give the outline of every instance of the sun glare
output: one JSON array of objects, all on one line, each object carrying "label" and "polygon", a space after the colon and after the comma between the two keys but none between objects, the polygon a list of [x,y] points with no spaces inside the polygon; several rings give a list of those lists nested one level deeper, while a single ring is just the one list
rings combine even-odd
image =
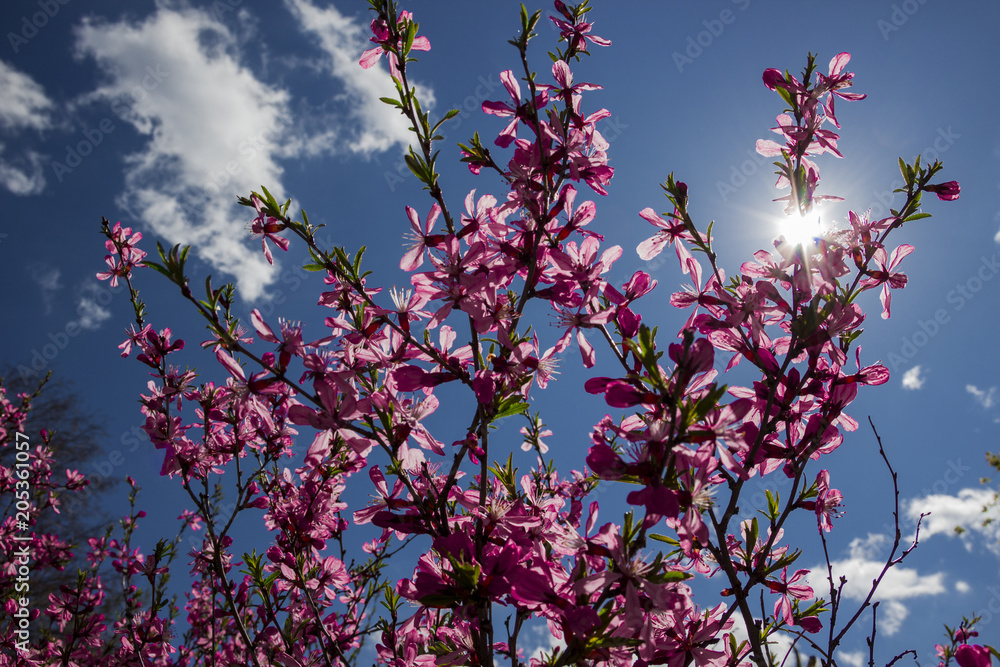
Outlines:
[{"label": "sun glare", "polygon": [[788,243],[795,245],[808,245],[823,234],[824,228],[819,215],[814,213],[805,216],[796,214],[787,216],[782,216],[777,222],[778,233],[783,236]]}]

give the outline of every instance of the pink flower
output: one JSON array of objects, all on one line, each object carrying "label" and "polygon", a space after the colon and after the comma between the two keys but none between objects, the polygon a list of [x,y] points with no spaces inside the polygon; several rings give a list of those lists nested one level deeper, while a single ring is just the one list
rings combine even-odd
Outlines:
[{"label": "pink flower", "polygon": [[[494,143],[502,148],[506,148],[517,138],[516,128],[519,121],[530,119],[527,103],[521,104],[521,93],[518,81],[511,70],[506,70],[500,73],[500,78],[511,99],[511,103],[495,101],[483,101],[482,106],[483,112],[501,117],[510,117],[511,120],[508,125],[498,136]],[[534,109],[540,109],[548,104],[548,86],[539,84],[534,87],[539,91],[534,101]]]},{"label": "pink flower", "polygon": [[187,527],[194,531],[198,531],[202,526],[202,518],[196,513],[190,510],[184,510],[177,518],[185,521]]},{"label": "pink flower", "polygon": [[960,667],[990,667],[991,663],[991,655],[990,651],[987,647],[979,645],[962,644],[955,651],[954,656]]},{"label": "pink flower", "polygon": [[439,235],[431,235],[434,224],[441,212],[440,206],[436,203],[432,205],[428,215],[422,224],[417,213],[411,206],[406,206],[406,212],[413,231],[406,236],[414,240],[408,251],[404,255],[400,262],[400,268],[405,271],[413,271],[423,264],[424,254],[428,247],[435,247],[443,241],[443,237]]},{"label": "pink flower", "polygon": [[791,579],[787,579],[787,568],[782,570],[780,581],[768,580],[763,583],[773,592],[781,595],[774,605],[774,615],[776,619],[780,618],[789,625],[794,625],[795,621],[792,611],[792,598],[803,600],[813,599],[814,594],[812,588],[804,583],[800,584],[794,583],[809,575],[809,570],[803,569],[797,570]]},{"label": "pink flower", "polygon": [[923,191],[935,193],[942,201],[953,201],[958,199],[961,191],[960,184],[956,181],[951,181],[938,184],[924,186]]},{"label": "pink flower", "polygon": [[121,357],[123,358],[128,357],[134,344],[144,349],[144,345],[147,338],[152,332],[152,325],[146,324],[140,331],[136,331],[134,325],[130,325],[130,329],[126,330],[127,339],[117,347],[122,350]]},{"label": "pink flower", "polygon": [[[384,53],[388,53],[391,74],[394,79],[399,80],[398,60],[396,54],[392,52],[390,44],[390,32],[385,21],[377,18],[372,20],[371,27],[374,36],[369,41],[379,45],[364,52],[359,61],[362,68],[368,69],[374,66]],[[412,23],[412,13],[408,11],[402,11],[397,20],[397,24],[400,34],[405,36],[409,23]],[[427,36],[414,37],[409,50],[429,51],[431,46]],[[394,46],[398,49],[402,47],[401,43]]]},{"label": "pink flower", "polygon": [[556,0],[555,7],[568,21],[563,21],[552,16],[548,17],[560,30],[560,38],[566,40],[575,51],[586,52],[587,40],[598,46],[611,46],[611,40],[590,34],[593,24],[586,22],[579,21],[561,0]]},{"label": "pink flower", "polygon": [[254,237],[261,236],[262,249],[268,262],[273,265],[273,258],[266,241],[270,240],[283,251],[287,251],[289,247],[289,239],[275,235],[286,228],[285,224],[279,220],[266,214],[263,208],[263,202],[255,195],[250,198],[259,216],[252,221],[251,228]]},{"label": "pink flower", "polygon": [[832,518],[840,516],[843,512],[839,509],[842,505],[843,497],[838,490],[829,488],[830,476],[828,470],[821,470],[816,479],[817,491],[816,501],[804,501],[799,504],[801,508],[814,510],[821,530],[829,533],[832,529]]},{"label": "pink flower", "polygon": [[678,241],[677,248],[678,257],[682,264],[689,255],[679,240],[692,240],[693,238],[687,229],[684,222],[676,212],[666,221],[651,208],[646,208],[639,213],[641,217],[660,229],[656,234],[639,244],[636,251],[641,259],[648,261],[660,254],[664,248],[673,244],[676,239]]},{"label": "pink flower", "polygon": [[883,307],[882,318],[887,320],[890,316],[891,296],[890,289],[900,289],[906,287],[907,279],[905,274],[893,271],[907,255],[913,252],[914,247],[908,244],[904,244],[895,249],[889,258],[884,248],[880,248],[875,251],[873,258],[880,268],[874,271],[868,270],[866,275],[870,276],[860,283],[861,287],[867,289],[880,285],[882,286],[880,297]]}]

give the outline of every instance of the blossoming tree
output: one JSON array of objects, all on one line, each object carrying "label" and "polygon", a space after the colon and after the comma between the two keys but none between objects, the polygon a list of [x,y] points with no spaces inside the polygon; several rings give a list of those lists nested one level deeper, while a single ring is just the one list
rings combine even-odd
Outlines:
[{"label": "blossoming tree", "polygon": [[[907,284],[899,264],[914,248],[887,245],[890,234],[921,218],[924,192],[946,201],[959,198],[958,183],[935,181],[942,164],[900,163],[905,203],[883,220],[852,211],[846,226],[798,244],[782,238],[727,277],[715,252],[711,226],[703,230],[689,212],[689,186],[670,175],[666,178],[667,213],[644,207],[638,214],[655,232],[635,250],[647,261],[671,246],[690,285],[669,297],[672,305],[691,312],[675,339],[644,324],[640,308],[658,283],[642,270],[620,285],[604,278],[625,251],[597,232],[597,206],[580,191],[606,194],[614,173],[597,123],[611,113],[586,106],[586,94],[600,86],[574,81],[573,64],[607,40],[592,33],[586,7],[554,2],[560,41],[549,68],[535,73],[528,52],[542,13],[521,12],[516,67],[500,74],[508,99],[483,103],[483,112],[509,120],[489,148],[477,134],[459,147],[471,173],[492,172],[504,179],[506,193],[464,196],[464,211],[454,207],[437,172],[437,132],[457,111],[432,120],[409,81],[414,52],[432,48],[411,15],[382,0],[372,0],[372,48],[360,56],[360,67],[387,57],[397,96],[384,99],[410,121],[415,140],[405,159],[432,199],[430,208],[405,206],[411,243],[399,263],[411,276],[411,289],[386,293],[370,284],[360,251],[321,247],[305,212],[295,215],[264,188],[240,201],[255,211],[252,226],[266,258],[296,242],[307,249],[325,319],[322,332],[250,312],[248,329],[237,319],[232,285],[194,290],[185,274],[186,248],[163,249],[151,262],[133,230],[105,221],[107,268],[99,277],[128,284],[137,320],[121,348],[152,371],[142,403],[146,434],[163,454],[162,472],[183,488],[192,503],[182,516],[187,528],[205,527],[202,545],[190,554],[182,623],[165,581],[177,573],[178,539],[160,541],[151,553],[134,546],[137,487],[121,535],[95,536],[88,545],[93,567],[39,612],[59,631],[32,645],[19,646],[15,567],[4,566],[0,582],[12,620],[0,622],[1,640],[29,664],[340,665],[375,659],[384,665],[767,665],[774,659],[768,646],[782,633],[825,664],[867,606],[846,611],[831,570],[827,590],[813,590],[783,534],[792,516],[811,516],[824,549],[843,499],[821,462],[859,424],[845,412],[862,387],[887,382],[888,369],[860,359],[861,293],[878,289],[886,319],[894,292]],[[820,194],[818,156],[837,151],[835,100],[858,101],[843,52],[822,73],[811,54],[800,77],[768,68],[762,81],[786,106],[773,129],[780,141],[758,141],[757,151],[774,159],[786,214],[803,216],[832,195]],[[531,404],[576,342],[585,369],[602,353],[614,361],[614,376],[589,378],[584,388],[622,417],[597,413],[585,461],[571,461],[568,476],[544,459],[549,432]],[[213,380],[180,368],[184,343],[150,322],[135,285],[139,266],[165,275],[208,324],[220,374]],[[79,482],[54,483],[42,443],[22,477],[5,467],[0,490],[16,493],[18,480],[32,480],[35,496],[25,496],[29,521]],[[749,479],[770,475],[790,479],[788,492],[770,495],[758,518],[739,521],[739,504]],[[469,397],[461,438],[446,443],[425,419],[458,391]],[[990,648],[966,643],[974,632],[965,621],[938,654],[963,666],[989,664]],[[523,460],[497,460],[497,422],[525,418]],[[232,530],[236,515],[255,516],[268,533],[266,553],[239,551]],[[599,519],[598,487],[627,483],[630,511],[619,520]],[[127,602],[120,617],[108,620],[95,611],[110,580],[101,569],[108,560]],[[521,632],[529,622],[544,622],[559,646],[547,654],[525,656]],[[11,447],[31,397],[4,401],[4,444]],[[722,385],[717,363],[727,371],[742,363],[758,378],[747,386]],[[386,562],[412,552],[413,574],[397,581],[387,575]],[[704,599],[688,584],[698,577],[722,582],[723,599]],[[343,498],[348,484],[374,490],[374,502],[350,509]],[[532,312],[547,309],[560,324],[558,336],[534,327]],[[355,552],[346,538],[368,523],[374,537]],[[879,579],[906,555],[897,538]],[[59,560],[38,558],[34,567],[58,567]],[[10,518],[2,525],[5,538],[18,529]],[[221,511],[223,493],[234,509]]]}]

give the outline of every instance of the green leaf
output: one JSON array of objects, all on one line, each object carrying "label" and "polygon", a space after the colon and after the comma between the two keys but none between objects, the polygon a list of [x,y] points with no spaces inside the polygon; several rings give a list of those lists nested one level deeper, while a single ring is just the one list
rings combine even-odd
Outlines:
[{"label": "green leaf", "polygon": [[787,89],[783,87],[777,87],[776,89],[780,97],[788,104],[790,109],[794,109],[795,107],[794,99],[791,92]]},{"label": "green leaf", "polygon": [[930,213],[914,213],[903,220],[903,222],[908,222],[921,219],[932,217]]},{"label": "green leaf", "polygon": [[407,33],[405,39],[405,44],[402,53],[405,57],[409,53],[416,36],[418,28],[418,24],[410,20],[407,25]]},{"label": "green leaf", "polygon": [[751,523],[746,540],[746,544],[748,553],[756,547],[759,535],[759,525],[756,517],[751,520]]},{"label": "green leaf", "polygon": [[262,184],[261,189],[264,194],[264,200],[268,205],[272,212],[277,213],[280,211],[280,207],[275,199],[267,189]]},{"label": "green leaf", "polygon": [[507,417],[527,412],[529,406],[526,402],[521,402],[519,396],[513,399],[514,402],[507,402],[500,408],[494,418],[494,420],[498,420]]},{"label": "green leaf", "polygon": [[772,519],[776,518],[779,513],[779,495],[768,489],[765,492],[767,498],[768,508],[768,516]]},{"label": "green leaf", "polygon": [[419,598],[419,601],[423,606],[433,608],[450,608],[455,607],[457,602],[460,601],[456,597],[443,594],[433,594]]},{"label": "green leaf", "polygon": [[435,124],[432,130],[432,133],[436,133],[438,129],[442,124],[458,115],[460,110],[456,109],[450,109],[445,115],[437,124]]},{"label": "green leaf", "polygon": [[361,246],[355,256],[353,264],[353,268],[355,275],[359,272],[362,259],[364,254],[366,250],[366,246]]},{"label": "green leaf", "polygon": [[163,266],[157,263],[148,260],[144,260],[144,266],[152,269],[168,278],[171,278],[171,273]]},{"label": "green leaf", "polygon": [[655,583],[661,584],[668,583],[674,583],[684,581],[693,578],[694,575],[690,573],[682,571],[669,571],[650,576],[649,579]]}]

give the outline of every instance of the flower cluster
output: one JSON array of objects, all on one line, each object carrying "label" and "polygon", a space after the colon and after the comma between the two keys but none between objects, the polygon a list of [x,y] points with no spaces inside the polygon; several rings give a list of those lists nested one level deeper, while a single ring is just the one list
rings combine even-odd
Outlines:
[{"label": "flower cluster", "polygon": [[138,232],[133,233],[132,229],[128,227],[123,228],[119,222],[107,232],[108,238],[105,242],[105,247],[110,254],[105,256],[105,261],[109,267],[107,271],[98,273],[97,277],[101,280],[110,280],[111,287],[117,287],[119,278],[129,278],[134,268],[143,266],[142,260],[147,254],[136,245],[142,238],[142,234]]},{"label": "flower cluster", "polygon": [[979,619],[964,619],[962,624],[954,631],[946,627],[950,645],[946,646],[939,644],[935,646],[937,656],[940,660],[938,667],[946,667],[950,664],[952,659],[961,667],[990,667],[993,655],[1000,657],[996,649],[987,645],[969,644],[968,640],[979,635],[977,631],[973,630],[974,625]]}]

